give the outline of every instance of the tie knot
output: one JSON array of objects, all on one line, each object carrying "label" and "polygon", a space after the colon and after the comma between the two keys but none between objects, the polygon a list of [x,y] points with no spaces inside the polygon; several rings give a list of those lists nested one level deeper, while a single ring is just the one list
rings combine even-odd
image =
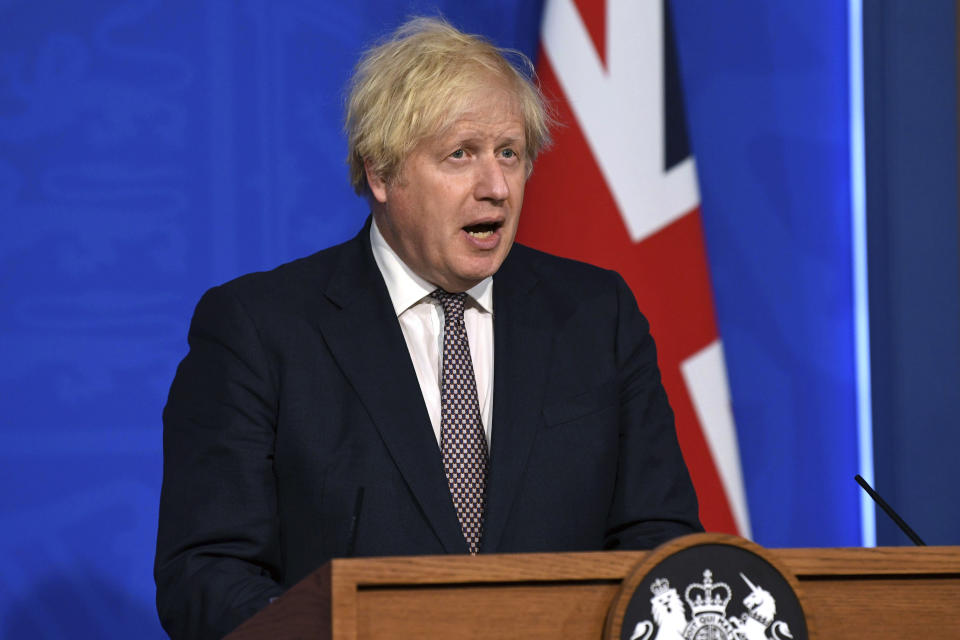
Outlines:
[{"label": "tie knot", "polygon": [[439,288],[430,293],[430,296],[439,301],[443,307],[445,315],[450,316],[462,315],[464,310],[465,300],[467,295],[465,292],[455,293],[451,293]]}]

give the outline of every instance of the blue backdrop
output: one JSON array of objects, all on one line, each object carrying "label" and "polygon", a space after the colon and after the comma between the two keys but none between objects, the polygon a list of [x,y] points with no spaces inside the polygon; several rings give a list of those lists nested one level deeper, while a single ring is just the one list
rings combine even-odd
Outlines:
[{"label": "blue backdrop", "polygon": [[[411,14],[442,12],[457,25],[536,55],[539,1],[433,2],[266,0],[93,0],[81,3],[0,0],[0,324],[0,558],[0,638],[162,638],[153,607],[152,559],[161,471],[161,409],[177,362],[186,352],[186,323],[202,290],[232,277],[307,254],[356,233],[367,211],[347,184],[341,121],[344,84],[361,49]],[[856,545],[860,539],[858,496],[851,477],[858,470],[853,346],[846,4],[824,3],[672,3],[691,137],[702,184],[703,214],[721,333],[724,339],[755,539],[769,546]],[[924,281],[934,278],[943,326],[949,327],[959,292],[942,273],[956,262],[956,201],[940,202],[940,220],[952,220],[953,240],[937,251],[947,266],[922,271]],[[939,385],[938,425],[959,409],[957,361],[949,350],[930,383]],[[910,397],[887,410],[883,443],[907,441]],[[944,488],[937,542],[957,542],[956,489]],[[957,436],[940,427],[924,433],[925,449],[956,450]],[[955,129],[944,171],[956,197]],[[903,484],[902,500],[927,505],[926,491]],[[886,446],[884,455],[904,470],[924,460],[897,458],[897,446]],[[945,93],[955,106],[955,79],[922,90]],[[885,326],[895,338],[911,332],[909,318]],[[914,44],[931,36],[887,26]],[[902,204],[883,219],[902,224],[909,213]],[[877,98],[896,119],[897,95]],[[935,19],[952,26],[953,10],[941,7]],[[922,359],[910,368],[911,375],[926,376]]]},{"label": "blue backdrop", "polygon": [[768,546],[855,546],[861,544],[859,489],[851,480],[858,471],[856,384],[853,317],[847,5],[839,2],[791,3],[756,3],[747,10],[731,11],[727,3],[673,3],[688,115],[702,194],[702,211],[721,337],[724,343],[754,539]]}]

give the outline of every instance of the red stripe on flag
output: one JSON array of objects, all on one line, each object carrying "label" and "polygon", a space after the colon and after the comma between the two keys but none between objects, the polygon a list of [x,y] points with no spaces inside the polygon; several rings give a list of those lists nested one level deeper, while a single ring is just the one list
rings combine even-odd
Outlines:
[{"label": "red stripe on flag", "polygon": [[606,68],[606,3],[594,0],[573,0],[602,63]]}]

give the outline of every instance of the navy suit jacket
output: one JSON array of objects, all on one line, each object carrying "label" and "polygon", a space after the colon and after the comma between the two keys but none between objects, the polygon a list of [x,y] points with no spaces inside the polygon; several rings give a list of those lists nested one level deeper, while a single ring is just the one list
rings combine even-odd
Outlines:
[{"label": "navy suit jacket", "polygon": [[[372,257],[367,227],[353,240],[267,272],[248,275],[206,292],[196,308],[189,335],[190,351],[178,369],[164,413],[164,472],[155,574],[161,620],[172,637],[220,637],[333,556],[467,553],[448,489],[440,454],[408,351],[384,281]],[[617,274],[515,245],[494,279],[494,403],[487,505],[481,553],[650,548],[674,536],[700,530],[696,499],[676,438],[672,412],[661,384],[654,343],[629,289]]]}]

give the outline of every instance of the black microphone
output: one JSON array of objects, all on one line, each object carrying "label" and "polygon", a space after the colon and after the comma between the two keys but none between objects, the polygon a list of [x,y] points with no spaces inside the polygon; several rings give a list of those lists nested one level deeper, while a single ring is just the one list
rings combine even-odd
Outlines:
[{"label": "black microphone", "polygon": [[857,474],[855,480],[868,494],[887,514],[897,525],[913,542],[916,546],[926,546],[926,544],[903,520],[883,498],[863,479],[861,475]]}]

